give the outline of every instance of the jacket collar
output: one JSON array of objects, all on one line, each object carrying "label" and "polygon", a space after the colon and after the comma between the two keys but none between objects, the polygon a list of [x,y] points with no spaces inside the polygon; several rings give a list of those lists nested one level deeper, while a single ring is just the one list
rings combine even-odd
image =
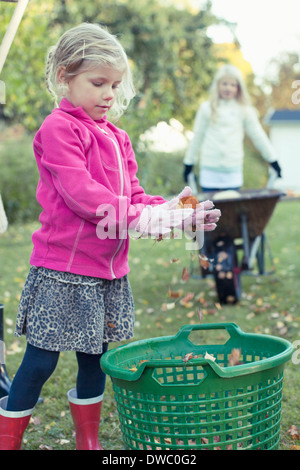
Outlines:
[{"label": "jacket collar", "polygon": [[63,98],[59,104],[59,109],[79,119],[79,120],[88,122],[91,124],[102,124],[102,126],[107,124],[107,118],[106,114],[102,119],[95,121],[84,111],[82,107],[75,107],[69,102],[67,98]]}]

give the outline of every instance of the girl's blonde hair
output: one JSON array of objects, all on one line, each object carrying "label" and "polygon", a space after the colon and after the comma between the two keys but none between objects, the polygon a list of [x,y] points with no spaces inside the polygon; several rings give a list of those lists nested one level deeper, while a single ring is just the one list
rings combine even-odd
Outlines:
[{"label": "girl's blonde hair", "polygon": [[222,78],[227,77],[234,78],[237,82],[238,86],[238,90],[237,94],[236,99],[241,105],[250,105],[251,102],[242,74],[238,68],[232,65],[223,65],[218,71],[212,83],[210,91],[210,102],[211,106],[212,118],[216,117],[219,104],[220,100],[219,93],[219,83]]},{"label": "girl's blonde hair", "polygon": [[124,70],[123,78],[118,90],[117,96],[113,106],[110,111],[112,117],[116,120],[120,117],[128,106],[135,93],[131,72],[127,56],[123,48],[117,39],[107,29],[96,24],[83,23],[65,32],[61,37],[56,45],[49,49],[46,65],[46,84],[49,91],[55,101],[55,105],[58,106],[58,101],[65,96],[67,84],[61,85],[58,81],[57,75],[60,68],[65,66],[65,80],[69,79],[96,66],[103,65],[112,67]]}]

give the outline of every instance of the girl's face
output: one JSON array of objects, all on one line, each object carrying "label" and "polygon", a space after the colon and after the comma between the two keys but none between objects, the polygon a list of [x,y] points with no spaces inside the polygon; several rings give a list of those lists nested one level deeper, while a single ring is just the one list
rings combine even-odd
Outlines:
[{"label": "girl's face", "polygon": [[[85,112],[94,120],[100,120],[109,111],[113,104],[117,95],[118,89],[123,77],[123,72],[110,66],[102,65],[97,65],[94,68],[78,74],[70,79],[67,84],[68,86],[68,90],[65,95],[74,107],[82,107]],[[64,71],[62,71],[62,79],[63,81]]]},{"label": "girl's face", "polygon": [[220,78],[218,89],[219,94],[220,98],[226,100],[230,100],[236,98],[238,93],[238,81],[234,78],[228,76],[227,78],[226,76],[221,79]]}]

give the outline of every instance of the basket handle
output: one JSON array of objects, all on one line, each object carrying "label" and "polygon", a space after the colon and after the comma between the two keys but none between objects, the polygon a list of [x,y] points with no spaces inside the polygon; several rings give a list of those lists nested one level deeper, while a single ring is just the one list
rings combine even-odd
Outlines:
[{"label": "basket handle", "polygon": [[[198,386],[208,378],[220,377],[227,378],[227,372],[211,359],[202,359],[192,359],[188,364],[178,360],[150,360],[144,364],[142,368],[136,372],[136,379],[140,379],[143,383],[145,388],[149,387],[149,390],[154,387],[158,389],[164,388],[169,390],[177,387],[181,388],[183,387],[187,389]],[[203,377],[195,378],[195,380],[189,383],[182,383],[182,384],[170,382],[160,383],[154,376],[155,369],[159,369],[166,368],[170,369],[179,367],[184,368],[185,366],[190,367],[201,367],[203,370]]]},{"label": "basket handle", "polygon": [[234,323],[211,323],[209,324],[184,325],[179,331],[176,336],[176,339],[187,340],[192,331],[201,330],[212,330],[221,329],[225,330],[230,334],[230,338],[234,338],[239,339],[246,334]]}]

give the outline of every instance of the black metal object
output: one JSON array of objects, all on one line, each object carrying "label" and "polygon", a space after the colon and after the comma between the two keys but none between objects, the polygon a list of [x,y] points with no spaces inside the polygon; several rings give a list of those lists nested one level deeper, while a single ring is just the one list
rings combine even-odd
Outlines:
[{"label": "black metal object", "polygon": [[[1,398],[8,395],[10,389],[11,383],[11,382],[7,373],[5,365],[0,362],[0,398]],[[0,340],[3,344],[3,350],[4,348],[4,308],[3,304],[0,304]],[[4,356],[4,350],[3,352],[3,356]],[[3,357],[3,362],[4,362],[4,358]],[[1,348],[1,344],[0,342],[0,346]],[[1,360],[1,356],[0,354],[0,358]]]},{"label": "black metal object", "polygon": [[215,246],[213,272],[215,280],[217,293],[221,303],[228,303],[233,304],[239,301],[241,296],[241,281],[240,277],[241,273],[241,269],[238,264],[237,250],[233,240],[229,237],[225,237],[219,239]]},{"label": "black metal object", "polygon": [[[272,214],[277,203],[285,193],[271,189],[260,189],[258,190],[242,190],[233,195],[226,198],[219,198],[221,192],[211,193],[205,193],[198,195],[198,200],[210,199],[221,212],[222,216],[214,231],[205,233],[204,245],[200,252],[213,260],[208,270],[201,269],[200,279],[212,274],[215,278],[217,294],[221,303],[235,303],[239,301],[242,291],[241,274],[255,275],[254,264],[256,259],[259,276],[275,272],[271,250],[264,230]],[[271,266],[271,271],[266,270],[265,250],[268,249]],[[193,273],[193,265],[191,271],[192,276],[198,278]],[[221,263],[218,257],[222,257]]]}]

